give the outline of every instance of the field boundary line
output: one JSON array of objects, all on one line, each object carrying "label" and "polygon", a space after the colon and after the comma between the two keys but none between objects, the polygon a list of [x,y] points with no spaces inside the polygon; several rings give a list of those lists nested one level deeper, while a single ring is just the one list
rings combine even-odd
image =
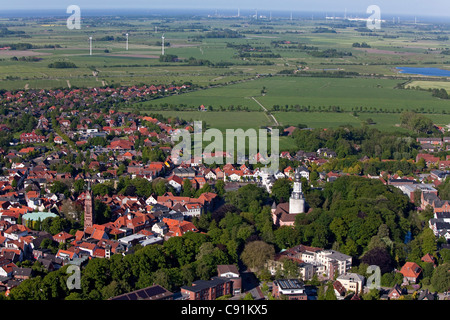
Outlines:
[{"label": "field boundary line", "polygon": [[251,97],[266,113],[268,116],[272,118],[275,123],[276,126],[279,126],[280,125],[276,118],[266,109],[268,108],[265,108],[258,100],[257,101],[255,97]]}]

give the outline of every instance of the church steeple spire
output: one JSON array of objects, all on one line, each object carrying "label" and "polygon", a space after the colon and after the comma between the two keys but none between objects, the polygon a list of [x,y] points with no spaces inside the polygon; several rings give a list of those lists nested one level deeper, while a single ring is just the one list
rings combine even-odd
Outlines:
[{"label": "church steeple spire", "polygon": [[294,181],[293,192],[292,190],[291,196],[289,200],[289,212],[290,214],[294,214],[303,213],[305,210],[305,199],[302,191],[302,187],[301,176],[299,168],[296,168],[295,172]]},{"label": "church steeple spire", "polygon": [[291,197],[295,199],[299,199],[303,197],[302,189],[301,176],[299,170],[299,168],[297,168],[295,172],[294,181],[294,185]]},{"label": "church steeple spire", "polygon": [[85,199],[85,203],[84,222],[84,226],[85,230],[88,227],[92,227],[94,223],[94,208],[93,197],[91,187],[91,183],[89,180],[88,183]]}]

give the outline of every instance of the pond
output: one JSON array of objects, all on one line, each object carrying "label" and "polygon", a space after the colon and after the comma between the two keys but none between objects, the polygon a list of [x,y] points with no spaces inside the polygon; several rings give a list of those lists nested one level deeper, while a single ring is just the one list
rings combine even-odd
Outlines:
[{"label": "pond", "polygon": [[437,68],[424,68],[404,67],[396,67],[396,68],[400,73],[405,74],[411,74],[427,76],[429,76],[450,77],[450,70],[446,70]]}]

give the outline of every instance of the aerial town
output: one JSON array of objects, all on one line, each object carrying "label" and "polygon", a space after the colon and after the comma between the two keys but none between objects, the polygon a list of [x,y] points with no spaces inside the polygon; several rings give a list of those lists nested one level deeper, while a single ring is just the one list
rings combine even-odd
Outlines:
[{"label": "aerial town", "polygon": [[[155,86],[146,87],[3,92],[1,96],[2,114],[0,118],[2,131],[0,193],[1,247],[0,288],[3,299],[40,299],[32,289],[36,285],[46,287],[42,299],[95,299],[130,300],[137,299],[210,300],[219,299],[336,299],[341,300],[390,299],[446,300],[447,289],[431,291],[427,289],[431,283],[448,281],[439,268],[448,265],[450,248],[450,200],[440,197],[440,190],[449,174],[450,154],[443,159],[429,151],[448,150],[450,138],[417,138],[418,153],[416,159],[407,163],[415,168],[409,173],[381,171],[377,174],[362,174],[361,170],[327,170],[327,166],[339,157],[333,149],[321,148],[314,152],[299,150],[295,153],[281,151],[282,167],[274,174],[268,174],[263,166],[225,164],[206,166],[196,161],[174,165],[170,134],[180,128],[189,128],[193,125],[179,118],[166,119],[101,107],[109,99],[122,102],[165,91],[184,90],[180,87]],[[397,203],[395,209],[383,204],[380,217],[360,207],[360,223],[372,223],[365,227],[371,238],[352,240],[349,231],[353,222],[333,208],[334,199],[319,194],[340,183],[350,189],[359,186],[346,203],[361,197],[369,202],[386,200]],[[69,278],[65,271],[71,265],[81,268],[82,284],[78,289],[52,288],[49,283],[56,277]],[[391,225],[396,211],[410,208],[418,214],[418,228],[402,216],[399,220],[409,232],[405,235]],[[326,206],[323,197],[339,219],[333,219],[325,231],[311,221],[325,215]],[[370,283],[367,268],[376,264],[381,270],[377,283]],[[288,126],[282,134],[292,135],[301,129]],[[378,197],[370,199],[363,188],[369,188]],[[109,279],[95,280],[101,272],[108,274]],[[126,263],[127,267],[113,269],[112,264]],[[366,156],[360,163],[371,163]]]},{"label": "aerial town", "polygon": [[[28,301],[82,303],[73,310],[81,315],[88,303],[115,304],[97,309],[102,311],[134,310],[114,301],[157,301],[157,309],[182,315],[278,315],[270,306],[297,307],[311,301],[332,301],[333,307],[316,308],[320,313],[360,301],[380,301],[388,305],[412,301],[403,311],[421,307],[420,301],[450,301],[450,40],[449,3],[439,0],[413,3],[405,0],[386,1],[366,7],[362,1],[317,0],[306,5],[297,1],[255,1],[223,2],[192,0],[157,4],[150,1],[80,1],[69,6],[54,0],[33,1],[11,1],[0,10],[0,297],[3,311],[13,311],[15,317],[23,311],[52,310]],[[348,316],[349,309],[331,316]]]}]

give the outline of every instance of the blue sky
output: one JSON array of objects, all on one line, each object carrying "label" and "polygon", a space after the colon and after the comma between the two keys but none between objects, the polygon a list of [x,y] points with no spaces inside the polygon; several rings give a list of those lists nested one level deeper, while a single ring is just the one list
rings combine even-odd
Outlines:
[{"label": "blue sky", "polygon": [[443,16],[450,16],[450,0],[277,0],[229,0],[223,1],[211,0],[207,1],[203,0],[171,0],[167,1],[141,0],[42,0],[15,0],[7,2],[4,0],[0,10],[33,9],[51,9],[66,8],[70,5],[78,5],[83,9],[106,9],[127,8],[132,9],[136,8],[151,9],[168,8],[166,9],[179,8],[228,9],[257,9],[262,12],[265,10],[278,10],[298,12],[308,12],[317,11],[331,13],[340,13],[347,9],[347,12],[364,13],[369,5],[378,5],[381,9],[382,14],[420,15]]}]

